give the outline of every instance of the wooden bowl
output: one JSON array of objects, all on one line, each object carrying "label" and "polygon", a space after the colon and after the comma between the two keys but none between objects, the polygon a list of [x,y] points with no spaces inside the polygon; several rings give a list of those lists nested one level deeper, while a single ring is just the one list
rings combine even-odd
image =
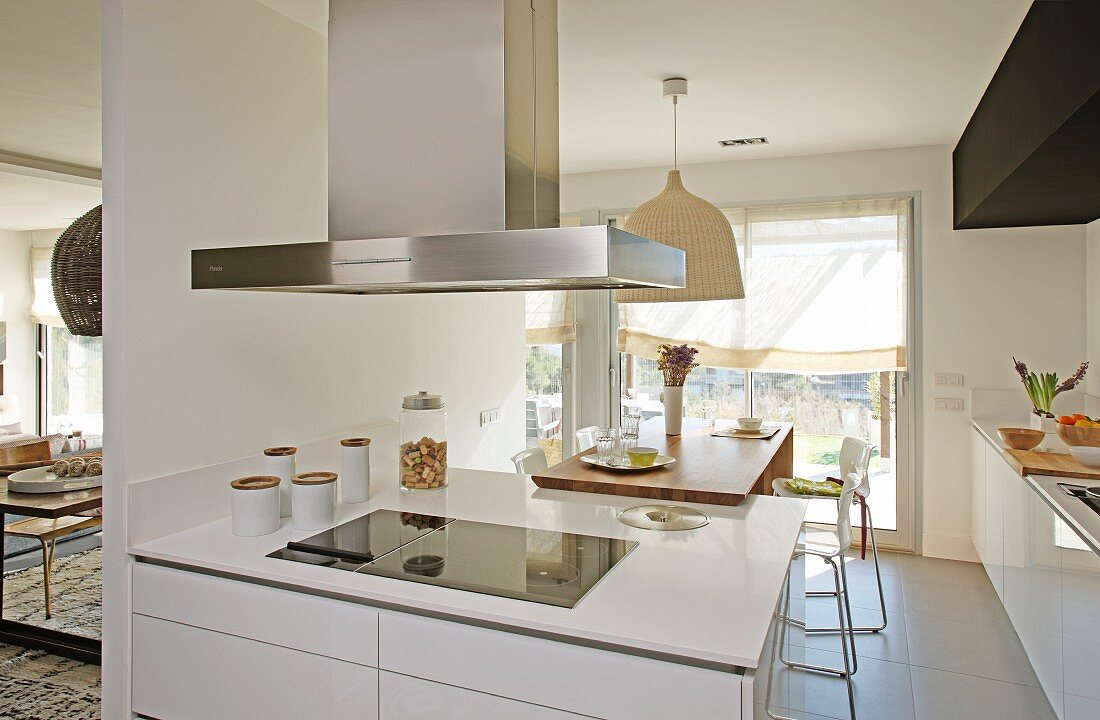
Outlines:
[{"label": "wooden bowl", "polygon": [[1046,434],[1039,430],[1024,428],[1015,428],[1007,427],[1005,428],[998,428],[998,432],[1004,444],[1010,448],[1020,450],[1030,450],[1036,447],[1043,441]]},{"label": "wooden bowl", "polygon": [[1077,446],[1100,447],[1100,428],[1079,427],[1071,425],[1064,425],[1059,423],[1057,426],[1057,432],[1059,436],[1067,445],[1075,447]]}]

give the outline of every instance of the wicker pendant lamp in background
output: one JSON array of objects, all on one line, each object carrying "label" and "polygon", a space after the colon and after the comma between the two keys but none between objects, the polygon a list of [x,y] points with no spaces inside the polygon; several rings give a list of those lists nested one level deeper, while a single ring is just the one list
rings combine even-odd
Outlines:
[{"label": "wicker pendant lamp in background", "polygon": [[729,221],[717,207],[684,189],[678,168],[676,113],[679,98],[687,95],[687,84],[684,78],[671,78],[663,82],[664,97],[672,97],[674,112],[674,169],[669,171],[666,187],[660,194],[644,203],[630,214],[623,230],[683,250],[686,264],[686,286],[681,289],[633,289],[616,291],[616,302],[666,302],[741,299],[745,297],[737,249]]},{"label": "wicker pendant lamp in background", "polygon": [[102,330],[102,206],[97,206],[73,222],[56,241],[53,252],[51,266],[51,280],[55,301],[60,314],[70,332],[74,335],[85,336],[102,336]]}]

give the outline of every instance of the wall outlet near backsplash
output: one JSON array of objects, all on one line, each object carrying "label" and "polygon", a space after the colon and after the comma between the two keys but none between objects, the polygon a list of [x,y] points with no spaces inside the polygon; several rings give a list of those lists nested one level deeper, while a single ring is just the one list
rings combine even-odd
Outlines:
[{"label": "wall outlet near backsplash", "polygon": [[934,398],[934,410],[938,412],[963,412],[964,408],[964,400],[960,398]]},{"label": "wall outlet near backsplash", "polygon": [[493,423],[496,423],[500,421],[501,412],[501,408],[493,408],[493,409],[482,411],[480,415],[480,426],[483,427]]}]

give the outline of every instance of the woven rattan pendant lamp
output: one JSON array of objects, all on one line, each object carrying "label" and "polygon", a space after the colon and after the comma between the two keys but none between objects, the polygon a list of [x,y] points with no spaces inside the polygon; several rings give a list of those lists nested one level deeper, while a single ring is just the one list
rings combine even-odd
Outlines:
[{"label": "woven rattan pendant lamp", "polygon": [[669,171],[665,189],[658,195],[644,203],[630,214],[623,229],[634,234],[683,250],[686,264],[686,286],[681,289],[633,289],[616,291],[616,302],[667,302],[740,299],[745,297],[737,249],[730,224],[719,208],[684,189],[678,168],[676,108],[679,98],[687,95],[687,81],[682,78],[670,78],[663,82],[663,96],[672,98],[674,114],[674,168]]},{"label": "woven rattan pendant lamp", "polygon": [[51,282],[56,305],[65,325],[73,335],[98,337],[102,335],[102,206],[97,206],[73,222],[62,234],[55,243],[51,264]]}]

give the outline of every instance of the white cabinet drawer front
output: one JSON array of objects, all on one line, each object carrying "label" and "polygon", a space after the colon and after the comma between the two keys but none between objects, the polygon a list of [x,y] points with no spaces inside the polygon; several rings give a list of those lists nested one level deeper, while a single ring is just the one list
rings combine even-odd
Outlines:
[{"label": "white cabinet drawer front", "polygon": [[366,606],[137,562],[133,569],[133,612],[142,614],[370,666],[377,666],[377,610]]},{"label": "white cabinet drawer front", "polygon": [[163,720],[241,720],[249,717],[270,720],[301,720],[308,717],[336,720],[377,720],[378,676],[377,669],[135,614],[133,618],[133,711]]},{"label": "white cabinet drawer front", "polygon": [[554,708],[612,720],[639,720],[679,718],[726,720],[738,717],[741,700],[741,676],[682,665],[399,613],[381,612],[379,620],[379,665],[381,669]]},{"label": "white cabinet drawer front", "polygon": [[379,720],[583,720],[582,716],[567,712],[410,677],[382,671],[379,676],[380,706]]}]

